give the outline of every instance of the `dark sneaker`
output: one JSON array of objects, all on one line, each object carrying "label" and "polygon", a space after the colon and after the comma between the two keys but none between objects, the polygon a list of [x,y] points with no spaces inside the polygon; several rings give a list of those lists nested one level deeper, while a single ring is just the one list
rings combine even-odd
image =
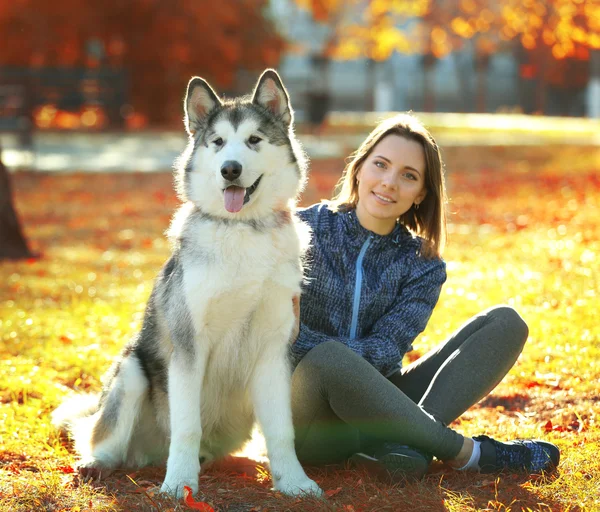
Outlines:
[{"label": "dark sneaker", "polygon": [[539,473],[543,471],[551,471],[558,466],[560,458],[560,452],[554,444],[539,440],[516,440],[508,442],[499,442],[485,435],[473,437],[473,439],[481,442],[481,456],[478,464],[482,473],[492,473],[505,470],[510,471],[521,471],[529,473]]},{"label": "dark sneaker", "polygon": [[372,455],[364,453],[356,453],[350,458],[351,464],[355,467],[363,469],[373,474],[386,481],[395,482],[406,480],[420,480],[427,472],[432,459],[433,458],[407,446],[393,443],[385,443],[379,450]]}]

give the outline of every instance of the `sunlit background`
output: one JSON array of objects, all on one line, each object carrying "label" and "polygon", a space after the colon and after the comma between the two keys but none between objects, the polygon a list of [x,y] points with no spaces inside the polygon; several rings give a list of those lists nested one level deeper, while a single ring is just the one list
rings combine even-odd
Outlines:
[{"label": "sunlit background", "polygon": [[262,67],[278,67],[292,95],[299,122],[319,125],[329,111],[393,111],[519,113],[564,116],[600,117],[600,3],[594,0],[226,0],[107,0],[102,2],[27,0],[0,0],[0,32],[4,41],[0,55],[0,131],[26,130],[29,122],[36,129],[90,130],[180,127],[182,90],[191,75],[201,75],[227,94],[246,93]]}]

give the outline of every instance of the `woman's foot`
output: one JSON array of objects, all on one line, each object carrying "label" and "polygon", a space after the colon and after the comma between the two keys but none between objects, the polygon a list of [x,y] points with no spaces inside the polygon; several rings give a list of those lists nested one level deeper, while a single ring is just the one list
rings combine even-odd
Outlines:
[{"label": "woman's foot", "polygon": [[356,453],[350,458],[351,464],[355,467],[363,469],[375,475],[384,480],[395,482],[407,480],[418,480],[422,478],[428,470],[432,457],[407,446],[393,443],[385,443],[372,455],[361,453]]},{"label": "woman's foot", "polygon": [[539,440],[518,440],[507,442],[500,442],[484,435],[473,437],[473,441],[479,441],[481,453],[478,463],[480,473],[492,473],[502,471],[521,471],[529,473],[537,473],[554,470],[558,466],[560,459],[560,453],[558,447],[551,443]]}]

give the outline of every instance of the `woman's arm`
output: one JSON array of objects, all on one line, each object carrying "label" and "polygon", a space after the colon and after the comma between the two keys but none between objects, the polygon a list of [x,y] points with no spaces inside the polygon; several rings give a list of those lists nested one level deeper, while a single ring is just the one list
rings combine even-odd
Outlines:
[{"label": "woman's arm", "polygon": [[293,310],[295,317],[295,322],[291,337],[291,342],[294,344],[298,337],[300,329],[300,299],[298,295],[295,295],[292,299]]},{"label": "woman's arm", "polygon": [[428,272],[412,279],[407,283],[390,309],[383,314],[366,336],[353,339],[349,337],[333,337],[310,329],[301,323],[299,334],[292,348],[292,355],[295,365],[313,347],[325,341],[334,340],[342,343],[364,358],[383,374],[387,375],[397,368],[405,353],[410,350],[414,340],[425,328],[439,297],[442,286],[446,279],[445,266],[441,263],[430,268]]}]

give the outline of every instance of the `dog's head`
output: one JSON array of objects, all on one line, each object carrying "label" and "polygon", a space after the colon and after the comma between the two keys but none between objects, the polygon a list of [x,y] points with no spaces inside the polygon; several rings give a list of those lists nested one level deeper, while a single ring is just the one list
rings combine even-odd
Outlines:
[{"label": "dog's head", "polygon": [[293,134],[293,114],[286,89],[276,71],[268,69],[260,76],[252,96],[225,100],[220,99],[208,83],[200,77],[190,79],[184,104],[185,112],[185,125],[190,137],[188,146],[179,163],[178,190],[182,199],[191,201],[202,210],[214,216],[245,219],[261,217],[275,211],[289,208],[303,187],[306,179],[306,163],[305,156]]}]

